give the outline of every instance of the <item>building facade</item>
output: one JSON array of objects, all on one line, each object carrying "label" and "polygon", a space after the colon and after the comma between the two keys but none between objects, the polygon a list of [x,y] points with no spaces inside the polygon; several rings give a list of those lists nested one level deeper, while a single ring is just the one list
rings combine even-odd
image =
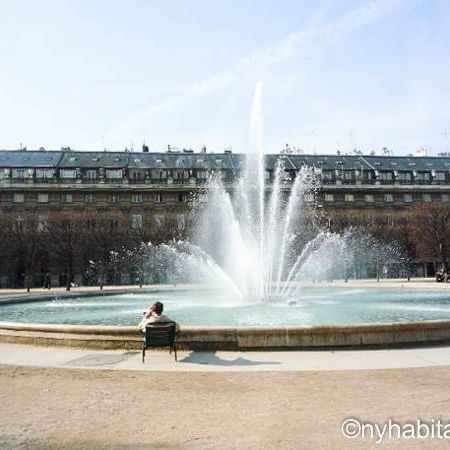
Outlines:
[{"label": "building facade", "polygon": [[[225,185],[232,189],[245,166],[245,155],[228,153],[219,154],[207,153],[151,153],[47,151],[0,151],[0,211],[5,214],[32,209],[37,211],[54,210],[121,210],[133,215],[150,213],[157,214],[184,210],[191,194],[200,190],[211,174],[219,175]],[[291,181],[303,166],[311,167],[319,180],[321,188],[316,201],[325,208],[408,208],[419,202],[450,202],[450,157],[401,157],[318,155],[266,155],[266,179],[268,187],[273,179],[276,161],[281,158]]]},{"label": "building facade", "polygon": [[[0,154],[0,218],[11,218],[19,229],[24,216],[31,214],[37,218],[38,226],[44,226],[48,213],[80,213],[87,217],[86,226],[91,226],[102,217],[110,217],[117,213],[126,221],[126,226],[133,230],[153,228],[160,234],[168,225],[168,218],[180,228],[184,227],[191,199],[205,188],[205,184],[211,175],[218,176],[232,193],[246,165],[245,154],[221,153],[168,152],[162,153],[136,152],[16,151],[2,150]],[[318,182],[315,189],[305,193],[305,202],[314,202],[325,215],[346,217],[351,214],[364,212],[375,215],[381,211],[386,215],[409,214],[422,205],[450,203],[450,157],[404,157],[351,155],[265,155],[266,188],[270,190],[278,160],[282,159],[289,183],[295,179],[297,173],[305,166],[311,168]],[[26,254],[14,271],[22,273],[20,282],[18,274],[2,275],[0,269],[0,283],[3,287],[24,285]],[[42,276],[47,268],[35,269]],[[83,266],[78,272],[78,281],[82,276]],[[434,273],[425,267],[423,274]]]}]

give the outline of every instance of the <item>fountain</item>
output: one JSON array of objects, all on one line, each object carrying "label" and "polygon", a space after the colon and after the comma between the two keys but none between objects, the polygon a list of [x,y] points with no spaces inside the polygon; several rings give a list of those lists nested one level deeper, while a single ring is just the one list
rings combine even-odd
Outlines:
[{"label": "fountain", "polygon": [[[90,334],[101,337],[91,339],[104,347],[122,345],[128,348],[139,344],[135,326],[147,305],[157,299],[164,302],[170,315],[182,325],[182,340],[192,347],[209,348],[244,348],[372,344],[450,339],[450,301],[447,292],[360,287],[335,287],[331,283],[335,274],[345,279],[361,265],[361,256],[374,255],[380,250],[393,254],[393,249],[375,245],[370,237],[349,232],[339,235],[318,228],[306,235],[299,232],[299,225],[311,211],[305,197],[314,193],[319,186],[313,168],[303,167],[294,174],[285,170],[286,156],[277,156],[273,172],[266,171],[263,143],[262,84],[258,82],[254,93],[250,130],[252,149],[234,186],[224,182],[214,173],[194,202],[192,237],[188,240],[157,245],[143,243],[139,251],[142,273],[163,273],[163,278],[177,283],[177,287],[163,286],[145,290],[85,296],[74,293],[55,299],[28,297],[27,302],[1,305],[2,320],[10,320],[0,324],[0,336],[32,332],[56,334],[73,333],[78,343],[80,335]],[[121,342],[116,336],[126,336]]]},{"label": "fountain", "polygon": [[[247,157],[245,167],[240,176],[236,187],[231,190],[216,176],[212,176],[201,195],[202,202],[195,209],[196,222],[190,243],[175,243],[168,247],[163,245],[161,249],[166,256],[171,250],[175,261],[183,262],[177,268],[176,273],[182,273],[183,265],[191,276],[180,275],[183,279],[192,281],[192,264],[200,275],[211,274],[206,278],[208,284],[219,286],[227,285],[231,296],[238,301],[249,303],[269,303],[283,300],[290,302],[297,297],[306,267],[312,267],[319,275],[345,254],[345,241],[338,235],[321,232],[302,248],[296,240],[295,228],[304,210],[304,196],[315,189],[318,183],[312,168],[302,167],[292,181],[285,169],[285,160],[282,155],[277,158],[273,174],[266,171],[263,148],[262,83],[258,83],[255,89],[250,124],[250,132],[253,151]],[[167,257],[164,266],[169,266]]]}]

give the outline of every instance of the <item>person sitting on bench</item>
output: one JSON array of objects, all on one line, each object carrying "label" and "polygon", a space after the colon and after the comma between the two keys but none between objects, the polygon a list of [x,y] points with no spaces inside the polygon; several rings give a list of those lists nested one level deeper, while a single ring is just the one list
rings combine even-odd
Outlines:
[{"label": "person sitting on bench", "polygon": [[[143,317],[138,326],[140,330],[144,333],[147,325],[154,323],[175,323],[175,321],[171,319],[167,316],[162,314],[164,307],[161,302],[158,301],[151,305],[145,313],[143,313]],[[178,332],[179,327],[177,323],[176,329]]]}]

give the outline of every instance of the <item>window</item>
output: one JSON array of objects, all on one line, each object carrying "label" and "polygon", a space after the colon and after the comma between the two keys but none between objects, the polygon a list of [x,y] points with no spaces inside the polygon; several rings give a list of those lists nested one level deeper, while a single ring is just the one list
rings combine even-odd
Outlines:
[{"label": "window", "polygon": [[345,194],[344,196],[344,200],[347,202],[354,202],[354,194]]},{"label": "window", "polygon": [[397,175],[397,179],[401,182],[407,183],[411,182],[412,178],[412,176],[411,172],[399,172]]},{"label": "window", "polygon": [[37,168],[36,171],[36,178],[41,179],[51,179],[53,176],[53,169],[49,169]]},{"label": "window", "polygon": [[380,172],[380,180],[383,182],[387,182],[392,181],[393,175],[392,177],[392,172]]},{"label": "window", "polygon": [[324,196],[326,202],[334,202],[334,194],[325,194],[325,198]]},{"label": "window", "polygon": [[142,215],[132,215],[132,218],[131,225],[133,229],[141,229],[142,227]]},{"label": "window", "polygon": [[46,216],[38,216],[37,226],[37,230],[40,231],[44,231],[48,226],[48,220]]},{"label": "window", "polygon": [[322,173],[322,177],[324,181],[332,181],[333,179],[333,172],[329,171],[323,171]]},{"label": "window", "polygon": [[12,178],[23,179],[27,177],[27,173],[25,169],[21,168],[17,168],[19,169],[12,169]]},{"label": "window", "polygon": [[13,223],[12,228],[13,226],[13,231],[17,232],[22,230],[23,228],[24,220],[22,217],[18,216],[19,217],[16,217]]},{"label": "window", "polygon": [[182,230],[184,230],[185,226],[185,215],[183,214],[178,214],[176,217],[177,225],[177,229],[181,231]]},{"label": "window", "polygon": [[427,172],[418,172],[415,177],[418,182],[424,182],[429,181],[430,177],[430,174]]},{"label": "window", "polygon": [[97,179],[97,170],[93,169],[90,169],[86,170],[86,179],[93,180],[93,179]]},{"label": "window", "polygon": [[165,216],[163,215],[155,215],[154,218],[155,223],[156,227],[160,228],[164,226],[165,220]]},{"label": "window", "polygon": [[403,202],[405,203],[409,203],[413,202],[413,199],[412,194],[405,194],[407,193],[403,194]]},{"label": "window", "polygon": [[176,195],[176,199],[177,203],[181,203],[185,202],[186,198],[185,194],[179,193],[177,194]]},{"label": "window", "polygon": [[208,171],[206,170],[198,170],[196,174],[197,179],[201,179],[204,180],[208,178]]},{"label": "window", "polygon": [[441,196],[441,201],[444,202],[449,202],[450,198],[449,194],[445,193],[442,193]]},{"label": "window", "polygon": [[108,225],[110,230],[117,230],[119,227],[119,222],[117,218],[109,218],[108,221]]},{"label": "window", "polygon": [[86,220],[85,224],[85,228],[89,230],[95,229],[96,223],[95,224],[95,219],[90,218]]},{"label": "window", "polygon": [[152,169],[151,174],[152,179],[166,179],[167,177],[167,172],[163,170],[153,170]]},{"label": "window", "polygon": [[86,195],[85,193],[85,202],[88,203],[92,203],[96,202],[97,199],[95,194],[91,193],[87,193]]},{"label": "window", "polygon": [[74,169],[60,169],[60,178],[71,179],[75,179],[76,177],[76,170]]},{"label": "window", "polygon": [[425,202],[431,202],[431,194],[427,193],[423,193],[422,196],[422,201]]},{"label": "window", "polygon": [[142,203],[143,199],[143,197],[142,193],[133,193],[131,197],[131,202],[134,203]]},{"label": "window", "polygon": [[13,203],[24,203],[25,199],[25,197],[23,193],[14,193],[13,196]]},{"label": "window", "polygon": [[122,169],[107,169],[106,172],[106,178],[111,179],[122,179]]},{"label": "window", "polygon": [[119,193],[112,193],[110,194],[109,195],[109,203],[118,203],[120,198],[119,195]]},{"label": "window", "polygon": [[394,220],[394,216],[392,215],[388,215],[387,218],[387,225],[391,227],[393,227],[395,222]]},{"label": "window", "polygon": [[144,174],[140,171],[131,171],[130,174],[131,179],[135,182],[137,182],[143,180],[144,176]]},{"label": "window", "polygon": [[189,178],[189,171],[187,170],[176,170],[174,174],[174,178],[177,180],[184,180]]},{"label": "window", "polygon": [[445,172],[436,172],[435,176],[435,180],[441,182],[445,182]]},{"label": "window", "polygon": [[388,203],[392,203],[394,200],[393,194],[391,193],[385,193],[384,196],[384,202]]},{"label": "window", "polygon": [[164,197],[162,193],[155,193],[154,197],[154,201],[157,203],[161,203],[164,202]]},{"label": "window", "polygon": [[38,193],[37,200],[38,203],[48,203],[49,201],[49,194],[47,193]]},{"label": "window", "polygon": [[353,172],[351,171],[346,170],[345,172],[344,170],[344,180],[349,181],[351,181],[353,178]]},{"label": "window", "polygon": [[374,201],[374,195],[370,194],[366,194],[365,196],[364,194],[364,201],[367,203],[373,203]]},{"label": "window", "polygon": [[73,195],[70,193],[62,193],[61,196],[61,202],[64,203],[71,203],[73,200]]}]

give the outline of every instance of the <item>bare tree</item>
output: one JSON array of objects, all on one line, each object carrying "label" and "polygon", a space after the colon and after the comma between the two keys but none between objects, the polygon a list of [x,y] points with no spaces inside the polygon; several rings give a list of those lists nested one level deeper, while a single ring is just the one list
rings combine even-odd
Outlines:
[{"label": "bare tree", "polygon": [[441,263],[443,268],[446,268],[447,262],[447,258],[450,253],[450,206],[444,203],[435,203],[437,204],[422,205],[418,207],[415,213],[411,218],[410,223],[410,233],[416,249],[417,255],[424,261],[433,261]]},{"label": "bare tree", "polygon": [[66,290],[70,291],[76,261],[79,254],[80,247],[84,244],[83,239],[83,235],[85,223],[85,218],[83,214],[79,214],[60,212],[50,214],[47,226],[48,231],[50,251],[56,263],[62,268],[66,276]]}]

